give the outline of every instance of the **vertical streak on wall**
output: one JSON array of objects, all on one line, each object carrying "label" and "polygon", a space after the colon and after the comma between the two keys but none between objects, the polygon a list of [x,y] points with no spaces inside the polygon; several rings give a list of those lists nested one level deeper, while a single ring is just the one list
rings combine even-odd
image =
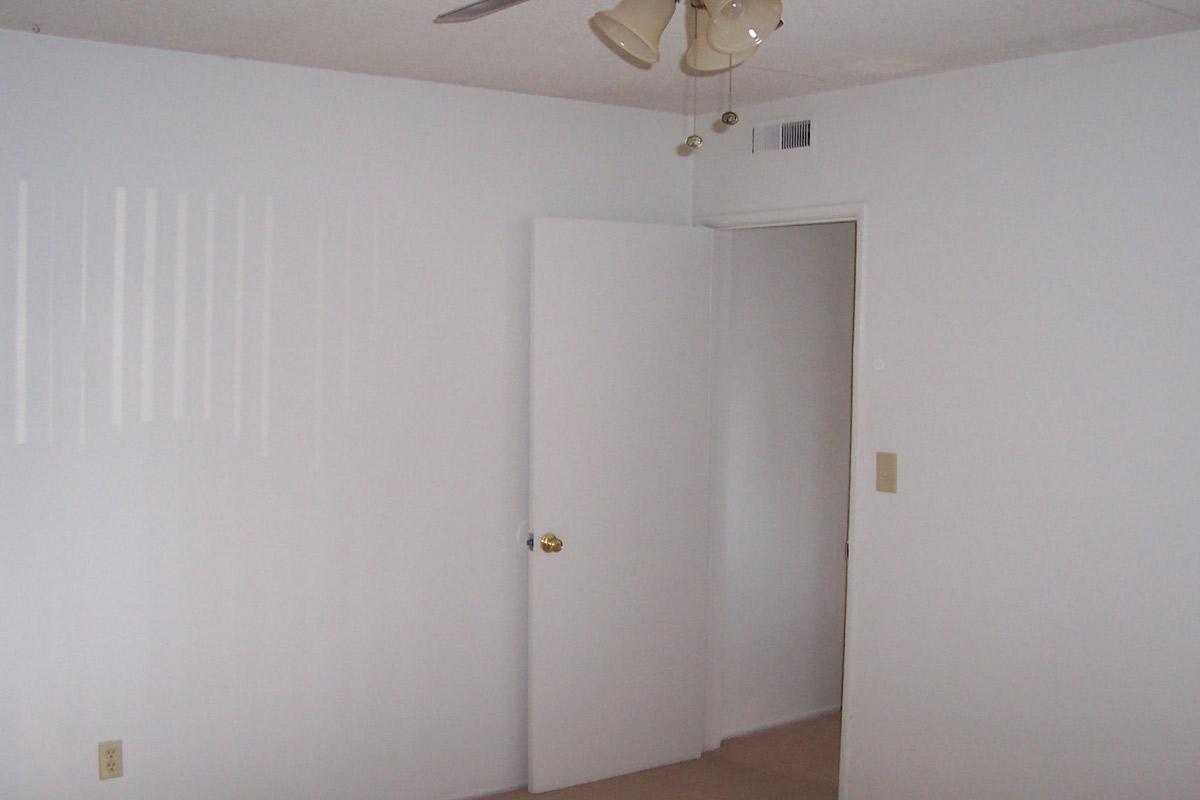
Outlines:
[{"label": "vertical streak on wall", "polygon": [[48,293],[47,306],[47,439],[51,445],[55,442],[56,369],[55,334],[57,328],[55,318],[57,271],[57,192],[56,187],[52,185],[51,190],[49,227],[50,226]]},{"label": "vertical streak on wall", "polygon": [[203,405],[203,416],[205,420],[211,419],[212,405],[212,391],[214,295],[213,297],[215,264],[214,260],[215,194],[209,191],[206,200],[205,269],[204,300],[204,342],[202,383]]},{"label": "vertical streak on wall", "polygon": [[188,196],[182,192],[176,194],[174,317],[173,340],[173,392],[172,415],[176,420],[184,418],[186,369],[187,277],[188,221]]},{"label": "vertical streak on wall", "polygon": [[112,382],[111,388],[112,422],[117,429],[122,428],[123,420],[124,313],[124,288],[126,265],[126,214],[127,192],[126,187],[119,187],[115,190],[114,203],[114,270],[112,315],[113,325],[111,374]]},{"label": "vertical streak on wall", "polygon": [[18,198],[16,258],[15,317],[15,359],[14,363],[15,417],[15,440],[17,444],[24,444],[26,440],[27,304],[28,258],[28,183],[21,180],[18,187]]},{"label": "vertical streak on wall", "polygon": [[324,345],[324,296],[326,229],[326,206],[323,200],[320,205],[317,235],[315,306],[315,345],[314,370],[314,466],[320,466],[322,442]]},{"label": "vertical streak on wall", "polygon": [[243,364],[244,306],[245,239],[246,207],[245,196],[240,194],[237,198],[236,229],[234,319],[233,388],[233,438],[235,442],[240,441],[242,413]]},{"label": "vertical streak on wall", "polygon": [[87,433],[86,429],[87,411],[87,312],[89,213],[89,187],[85,184],[82,188],[82,208],[80,274],[79,355],[79,421],[78,434],[80,447],[86,445]]},{"label": "vertical streak on wall", "polygon": [[157,248],[157,191],[149,188],[145,192],[143,254],[142,311],[141,374],[141,392],[140,415],[142,423],[153,420],[154,406],[155,364],[156,290]]},{"label": "vertical streak on wall", "polygon": [[351,320],[352,319],[351,298],[352,232],[353,227],[352,210],[352,203],[347,200],[343,264],[342,268],[343,276],[343,345],[342,382],[342,414],[347,414],[349,409],[350,385]]},{"label": "vertical streak on wall", "polygon": [[272,291],[274,248],[274,220],[273,197],[269,195],[266,199],[264,217],[264,254],[262,288],[263,293],[262,322],[260,414],[260,451],[263,458],[269,457],[270,414],[271,319],[272,315]]},{"label": "vertical streak on wall", "polygon": [[372,333],[377,336],[376,328],[379,322],[379,283],[380,261],[380,206],[376,204],[373,211],[372,261],[371,266],[371,313]]}]

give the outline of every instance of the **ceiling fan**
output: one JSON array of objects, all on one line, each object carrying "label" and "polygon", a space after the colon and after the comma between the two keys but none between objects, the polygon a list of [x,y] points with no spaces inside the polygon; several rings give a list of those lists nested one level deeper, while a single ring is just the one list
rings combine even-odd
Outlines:
[{"label": "ceiling fan", "polygon": [[[696,127],[695,73],[729,71],[729,109],[720,118],[725,126],[735,125],[739,119],[732,107],[732,69],[753,55],[764,40],[782,25],[782,0],[687,0],[693,12],[693,35],[683,61],[692,72],[692,132],[683,143],[690,150],[698,150],[704,142]],[[594,31],[615,47],[637,60],[650,64],[660,60],[660,39],[681,0],[621,0],[615,8],[595,14],[590,21]],[[527,0],[478,0],[470,4],[438,16],[433,22],[440,23],[466,22],[518,5]]]},{"label": "ceiling fan", "polygon": [[[749,58],[763,41],[782,24],[782,0],[687,0],[696,13],[696,33],[685,58],[688,68],[703,72],[714,72],[732,68]],[[621,0],[614,9],[597,13],[591,18],[594,29],[611,43],[637,60],[652,64],[660,59],[659,42],[680,0]],[[479,0],[438,16],[434,23],[467,22],[517,5],[527,0]]]}]

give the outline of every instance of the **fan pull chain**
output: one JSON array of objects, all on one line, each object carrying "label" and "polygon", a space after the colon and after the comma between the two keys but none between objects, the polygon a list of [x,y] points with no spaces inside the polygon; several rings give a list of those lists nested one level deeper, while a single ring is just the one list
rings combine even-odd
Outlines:
[{"label": "fan pull chain", "polygon": [[[691,82],[691,98],[692,132],[685,140],[686,147],[692,150],[696,150],[702,147],[704,142],[703,138],[697,133],[697,80],[695,75],[691,75],[689,79]],[[698,37],[698,12],[695,4],[691,4],[693,17],[693,29],[697,31],[697,39]]]},{"label": "fan pull chain", "polygon": [[729,59],[728,82],[728,110],[723,113],[721,119],[724,124],[728,126],[732,126],[737,124],[739,120],[738,114],[733,111],[733,57],[731,53]]}]

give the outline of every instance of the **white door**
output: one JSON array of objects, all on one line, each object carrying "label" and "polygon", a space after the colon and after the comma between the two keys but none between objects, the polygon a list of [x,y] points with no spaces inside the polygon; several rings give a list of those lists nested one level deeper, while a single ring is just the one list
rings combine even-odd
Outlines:
[{"label": "white door", "polygon": [[535,541],[550,533],[562,541],[562,551],[546,553],[537,541],[530,555],[529,786],[536,793],[699,757],[704,739],[706,660],[706,577],[708,557],[709,363],[712,233],[698,228],[549,219],[534,225],[531,360],[531,520]]}]

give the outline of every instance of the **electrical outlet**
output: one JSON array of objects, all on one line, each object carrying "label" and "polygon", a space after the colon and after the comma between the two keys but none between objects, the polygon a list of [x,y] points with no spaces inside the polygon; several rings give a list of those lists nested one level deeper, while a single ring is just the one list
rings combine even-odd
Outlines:
[{"label": "electrical outlet", "polygon": [[123,776],[123,764],[122,743],[119,739],[115,741],[101,742],[99,746],[99,776],[100,780],[119,778]]}]

